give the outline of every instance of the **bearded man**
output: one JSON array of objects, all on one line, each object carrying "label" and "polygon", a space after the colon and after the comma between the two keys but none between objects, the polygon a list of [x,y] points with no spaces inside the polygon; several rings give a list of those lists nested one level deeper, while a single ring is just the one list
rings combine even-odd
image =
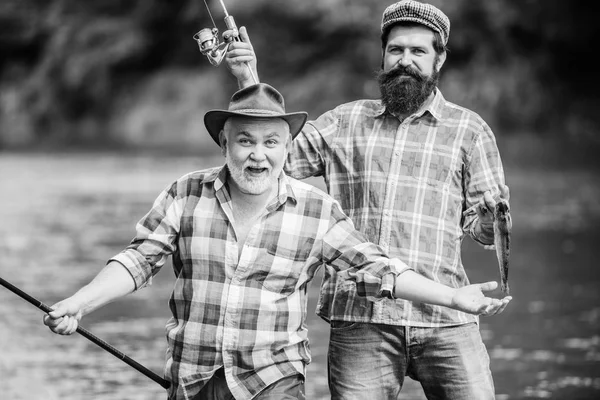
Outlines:
[{"label": "bearded man", "polygon": [[[444,13],[432,5],[415,1],[402,1],[385,8],[381,24],[382,69],[378,76],[382,100],[359,100],[341,105],[308,123],[295,140],[285,168],[296,179],[323,175],[328,190],[362,233],[424,276],[453,287],[468,285],[469,281],[461,261],[461,242],[467,234],[484,246],[493,244],[493,224],[491,212],[499,198],[509,199],[501,159],[492,130],[478,114],[446,100],[437,86],[440,71],[446,59],[450,22]],[[422,303],[393,299],[374,302],[358,296],[355,290],[337,282],[335,272],[327,268],[316,313],[331,324],[328,360],[329,385],[332,399],[398,399],[406,375],[420,382],[428,399],[494,399],[494,389],[488,355],[479,330],[478,317]],[[244,63],[256,68],[256,60],[246,29],[240,30],[242,40],[231,45],[225,61],[242,88],[253,81]]]},{"label": "bearded man", "polygon": [[177,278],[169,303],[173,315],[166,326],[168,347],[165,370],[166,379],[171,383],[168,400],[261,400],[304,399],[305,366],[311,361],[306,324],[307,286],[324,263],[337,274],[338,281],[377,302],[385,298],[401,298],[432,303],[475,314],[496,314],[503,311],[510,299],[499,300],[485,297],[481,291],[494,289],[493,281],[455,289],[424,278],[397,259],[389,259],[380,247],[367,241],[330,196],[312,186],[285,176],[283,166],[295,136],[299,133],[307,118],[304,112],[286,113],[283,96],[274,88],[265,84],[257,84],[234,93],[228,110],[212,110],[205,114],[205,125],[210,135],[220,146],[226,161],[223,166],[188,173],[173,182],[156,199],[152,208],[136,225],[136,236],[128,247],[113,257],[91,282],[72,296],[54,305],[53,311],[44,317],[44,322],[55,334],[73,334],[83,316],[110,302],[149,285],[170,255]]}]

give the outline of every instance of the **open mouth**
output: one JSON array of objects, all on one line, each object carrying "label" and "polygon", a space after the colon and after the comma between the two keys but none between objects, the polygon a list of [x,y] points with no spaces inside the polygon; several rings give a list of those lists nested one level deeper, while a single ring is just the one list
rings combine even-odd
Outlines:
[{"label": "open mouth", "polygon": [[252,176],[259,176],[263,174],[268,172],[268,169],[266,168],[252,167],[246,167],[246,171]]}]

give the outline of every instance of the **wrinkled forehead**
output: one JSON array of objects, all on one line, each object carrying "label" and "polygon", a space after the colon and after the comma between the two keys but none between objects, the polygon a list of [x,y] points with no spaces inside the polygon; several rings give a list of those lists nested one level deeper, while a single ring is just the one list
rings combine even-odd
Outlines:
[{"label": "wrinkled forehead", "polygon": [[251,133],[256,133],[264,131],[268,131],[272,133],[277,133],[281,135],[290,134],[289,124],[282,118],[263,118],[257,117],[233,116],[226,120],[224,127],[225,133],[236,133],[240,131],[243,131]]}]

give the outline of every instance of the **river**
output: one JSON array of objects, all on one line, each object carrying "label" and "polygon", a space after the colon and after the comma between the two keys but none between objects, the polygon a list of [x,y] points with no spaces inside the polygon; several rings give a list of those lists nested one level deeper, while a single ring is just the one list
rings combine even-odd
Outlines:
[{"label": "river", "polygon": [[[582,169],[561,170],[557,168],[507,169],[506,174],[511,191],[511,203],[514,226],[509,282],[514,299],[502,315],[481,319],[481,330],[490,355],[498,400],[515,399],[600,399],[600,272],[595,251],[600,242],[600,183],[596,172]],[[133,236],[135,223],[148,210],[157,194],[174,179],[190,171],[222,163],[222,159],[199,159],[192,157],[162,157],[155,155],[75,153],[55,154],[0,153],[0,276],[49,305],[71,294],[95,275],[109,257],[122,249]],[[164,399],[164,390],[145,376],[77,334],[67,337],[52,334],[42,323],[42,312],[0,286],[0,398],[4,400],[72,400],[85,398],[113,400]],[[165,348],[164,325],[169,315],[167,300],[174,276],[168,265],[157,275],[153,286],[111,304],[84,318],[81,325],[151,370],[161,375]],[[306,393],[309,400],[327,399],[326,360],[328,326],[314,315],[319,278],[310,286],[309,325],[313,361],[308,368]],[[498,279],[499,274],[495,255],[466,239],[464,245],[464,263],[473,282]],[[419,385],[407,378],[404,399],[424,400]],[[315,180],[314,185],[322,187],[322,182]]]}]

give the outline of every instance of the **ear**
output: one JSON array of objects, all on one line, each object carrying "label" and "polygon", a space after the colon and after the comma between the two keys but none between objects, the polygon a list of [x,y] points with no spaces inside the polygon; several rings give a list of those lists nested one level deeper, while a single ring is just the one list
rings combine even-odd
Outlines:
[{"label": "ear", "polygon": [[227,139],[225,134],[224,131],[225,130],[221,130],[219,134],[219,141],[221,148],[221,152],[224,157],[226,154]]},{"label": "ear", "polygon": [[441,55],[439,55],[436,66],[437,71],[440,71],[442,67],[446,60],[447,54],[445,50]]}]

